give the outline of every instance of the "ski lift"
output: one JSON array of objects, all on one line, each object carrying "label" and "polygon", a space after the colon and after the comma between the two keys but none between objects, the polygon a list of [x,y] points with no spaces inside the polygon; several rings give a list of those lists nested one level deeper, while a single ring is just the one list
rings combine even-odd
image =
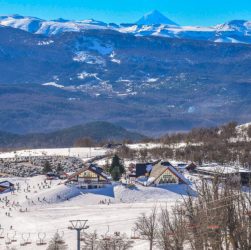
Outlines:
[{"label": "ski lift", "polygon": [[166,235],[168,237],[176,235],[174,233],[170,231],[171,232],[167,232]]},{"label": "ski lift", "polygon": [[58,236],[59,234],[59,239],[55,241],[56,243],[60,245],[65,244],[65,241],[63,239],[64,235],[64,231],[60,232],[62,233],[60,235],[58,229],[57,231]]},{"label": "ski lift", "polygon": [[81,232],[80,239],[81,242],[85,241],[85,238],[83,234]]},{"label": "ski lift", "polygon": [[14,231],[11,241],[13,242],[17,242],[17,239],[15,238],[16,236],[16,231]]},{"label": "ski lift", "polygon": [[32,244],[31,237],[30,238],[30,233],[29,233],[27,238],[26,241],[27,246],[28,245]]},{"label": "ski lift", "polygon": [[110,230],[109,229],[109,225],[107,226],[108,228],[103,238],[103,240],[107,241],[111,240],[111,236],[108,235],[108,234]]},{"label": "ski lift", "polygon": [[216,230],[220,228],[219,225],[213,224],[210,225],[209,226],[208,224],[207,229],[212,230]]},{"label": "ski lift", "polygon": [[139,235],[137,233],[137,229],[133,229],[131,233],[131,239],[140,239]]},{"label": "ski lift", "polygon": [[0,239],[4,239],[4,229],[2,228],[0,228]]},{"label": "ski lift", "polygon": [[7,233],[5,244],[7,245],[11,245],[12,243],[12,241],[10,237],[9,238],[9,233]]},{"label": "ski lift", "polygon": [[73,227],[72,226],[68,226],[68,228],[69,230],[73,230]]},{"label": "ski lift", "polygon": [[[22,243],[21,241],[20,246],[25,246],[33,243],[31,241],[30,238],[30,233],[26,234],[24,234],[23,232],[22,237]],[[27,237],[24,236],[26,235]]]},{"label": "ski lift", "polygon": [[20,246],[26,246],[26,242],[24,241],[23,240],[20,244]]},{"label": "ski lift", "polygon": [[189,224],[188,223],[187,228],[191,230],[197,228],[199,226],[196,224]]},{"label": "ski lift", "polygon": [[117,232],[114,232],[114,236],[119,237],[120,236],[120,232],[119,231],[115,231]]},{"label": "ski lift", "polygon": [[115,236],[117,240],[120,240],[121,238],[121,233],[119,231],[115,231],[117,232],[114,232],[114,238]]},{"label": "ski lift", "polygon": [[38,233],[38,239],[36,245],[39,246],[43,246],[47,244],[45,241],[46,235],[46,233]]}]

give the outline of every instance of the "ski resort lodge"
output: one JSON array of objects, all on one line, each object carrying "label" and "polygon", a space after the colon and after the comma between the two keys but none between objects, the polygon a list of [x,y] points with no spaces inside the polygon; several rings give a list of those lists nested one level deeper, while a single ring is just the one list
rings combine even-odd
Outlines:
[{"label": "ski resort lodge", "polygon": [[146,168],[146,172],[144,175],[137,178],[136,181],[137,182],[146,186],[150,186],[154,185],[154,186],[163,184],[167,184],[171,183],[176,184],[189,184],[189,181],[173,166],[168,162],[162,161],[160,161],[153,165],[148,164]]},{"label": "ski resort lodge", "polygon": [[66,184],[72,184],[77,186],[78,187],[86,189],[93,189],[105,187],[106,185],[111,184],[110,177],[104,173],[103,169],[93,164],[88,165],[90,166],[84,167],[84,168],[68,177]]}]

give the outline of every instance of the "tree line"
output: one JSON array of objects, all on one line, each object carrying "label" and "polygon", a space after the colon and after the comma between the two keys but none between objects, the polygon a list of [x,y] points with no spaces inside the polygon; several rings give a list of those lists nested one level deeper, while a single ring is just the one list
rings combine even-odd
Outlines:
[{"label": "tree line", "polygon": [[[238,162],[241,166],[249,168],[251,165],[251,140],[239,140],[233,141],[229,138],[236,138],[237,134],[236,129],[237,123],[232,122],[230,123],[218,128],[206,128],[194,129],[190,132],[186,133],[180,133],[162,136],[162,137],[149,141],[155,143],[159,143],[160,146],[152,148],[136,149],[130,149],[128,146],[124,145],[118,149],[117,153],[121,158],[137,159],[143,162],[149,161],[152,159],[175,159],[183,161],[192,161],[200,164],[203,162],[216,162],[221,164]],[[176,146],[180,143],[185,143],[186,146],[182,147]],[[247,129],[247,134],[251,133],[251,125]]]}]

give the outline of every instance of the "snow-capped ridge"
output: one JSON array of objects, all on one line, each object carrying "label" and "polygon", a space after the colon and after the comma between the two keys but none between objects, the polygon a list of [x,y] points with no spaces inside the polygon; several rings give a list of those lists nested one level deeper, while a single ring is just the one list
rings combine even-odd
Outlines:
[{"label": "snow-capped ridge", "polygon": [[81,32],[85,30],[112,30],[137,36],[152,36],[182,39],[201,40],[222,43],[236,43],[251,44],[251,21],[241,20],[233,20],[214,26],[207,27],[199,26],[180,26],[169,19],[159,12],[155,10],[145,15],[136,23],[121,23],[120,25],[113,23],[107,23],[93,19],[73,20],[68,20],[61,18],[49,21],[34,17],[22,16],[17,14],[11,15],[4,15],[0,16],[0,27],[3,26],[10,27],[23,30],[31,33],[49,36],[55,35],[67,32]]}]

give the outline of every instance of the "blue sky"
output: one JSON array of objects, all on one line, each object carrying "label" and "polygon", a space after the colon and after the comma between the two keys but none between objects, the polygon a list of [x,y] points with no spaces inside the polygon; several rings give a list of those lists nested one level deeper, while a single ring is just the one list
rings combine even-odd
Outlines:
[{"label": "blue sky", "polygon": [[118,23],[125,22],[133,22],[137,20],[145,13],[155,9],[158,10],[177,23],[184,25],[212,25],[235,19],[244,19],[251,20],[251,0],[173,0],[95,0],[0,0],[0,14],[17,14],[34,16],[46,19],[54,19],[60,17],[77,20],[91,18],[108,22],[114,22]]}]

